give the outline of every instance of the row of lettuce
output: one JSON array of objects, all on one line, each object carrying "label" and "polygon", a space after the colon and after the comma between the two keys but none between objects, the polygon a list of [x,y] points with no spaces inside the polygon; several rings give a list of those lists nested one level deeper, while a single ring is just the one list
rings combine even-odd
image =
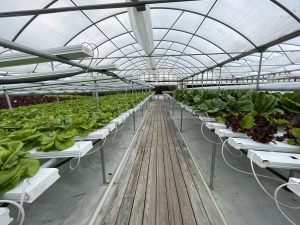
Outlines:
[{"label": "row of lettuce", "polygon": [[26,156],[27,151],[35,148],[39,151],[49,151],[55,150],[60,151],[68,148],[74,145],[75,137],[79,136],[83,137],[95,130],[103,127],[116,117],[132,108],[147,97],[150,93],[144,92],[142,93],[110,95],[101,97],[99,107],[96,107],[93,97],[81,97],[71,100],[67,100],[62,102],[42,104],[16,108],[13,112],[6,110],[0,110],[0,195],[2,195],[16,186],[21,178],[35,175],[39,168],[39,161]]},{"label": "row of lettuce", "polygon": [[287,143],[294,145],[300,145],[300,91],[285,93],[272,93],[260,91],[221,90],[221,91],[194,89],[184,89],[182,90],[177,90],[172,93],[173,97],[178,101],[193,107],[198,114],[215,118],[217,122],[223,122],[235,132],[241,132],[245,133],[254,140],[263,143],[267,143],[275,140],[280,141],[287,141]]}]

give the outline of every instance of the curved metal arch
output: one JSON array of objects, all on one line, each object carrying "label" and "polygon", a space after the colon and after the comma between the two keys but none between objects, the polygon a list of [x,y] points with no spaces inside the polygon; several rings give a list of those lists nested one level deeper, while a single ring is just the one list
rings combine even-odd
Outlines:
[{"label": "curved metal arch", "polygon": [[[215,63],[217,64],[217,62],[213,59],[210,57],[206,55],[205,54],[205,53],[191,46],[188,46],[191,48],[201,53],[205,56],[209,58]],[[202,62],[198,59],[192,56],[185,54],[187,55],[183,55],[183,56],[187,56],[192,58],[197,61],[201,64],[206,68],[208,67]],[[116,50],[114,51],[109,54],[103,57],[108,57],[113,54],[117,51],[119,50]],[[134,51],[126,55],[127,56],[134,53],[141,51],[142,50],[137,50],[135,51]],[[126,45],[119,49],[121,49],[132,45],[134,44],[130,44]],[[172,41],[175,43],[183,45],[185,45],[180,42],[178,42]],[[170,50],[180,53],[182,52],[172,49]],[[116,59],[113,63],[117,63],[118,60],[119,60],[121,59]],[[159,49],[167,50],[169,49],[163,48],[156,48]],[[168,42],[172,42],[170,41],[165,41]]]},{"label": "curved metal arch", "polygon": [[[181,79],[185,76],[182,76],[180,72],[178,71],[173,71],[173,73],[169,75],[172,75]],[[141,72],[139,72],[135,74],[135,76],[139,76],[144,74]]]},{"label": "curved metal arch", "polygon": [[[186,65],[185,65],[180,62],[177,63],[181,65],[184,67],[186,67]],[[175,61],[170,59],[166,59],[169,61],[174,63]],[[133,72],[131,71],[127,71],[123,74],[125,75],[130,72]],[[179,69],[186,70],[186,73],[190,73],[184,68],[181,68]],[[189,69],[191,73],[194,73],[194,71],[193,71],[190,69]],[[123,68],[125,69],[129,67],[130,66]],[[183,60],[181,61],[185,61],[185,62],[187,61]],[[191,63],[187,62],[188,63],[190,64]]]},{"label": "curved metal arch", "polygon": [[[191,35],[195,35],[194,36],[206,41],[213,45],[219,49],[231,58],[232,58],[226,51],[217,44],[197,34],[194,34],[190,32],[177,29],[170,29],[173,31],[181,32],[186,33]],[[166,28],[154,28],[152,29],[163,30],[169,30]],[[161,41],[166,41],[164,40],[163,40]],[[170,39],[169,41],[171,41]]]},{"label": "curved metal arch", "polygon": [[[125,70],[124,75],[125,75],[129,73],[132,73],[138,70],[130,70],[130,69],[126,71]],[[186,69],[184,68],[176,68],[176,70],[182,70],[186,73],[193,73],[193,71],[191,72],[186,71]],[[185,65],[181,63],[177,63],[183,66],[185,66]],[[172,60],[167,60],[173,62],[175,61]],[[132,66],[131,64],[130,66]]]},{"label": "curved metal arch", "polygon": [[109,19],[116,16],[126,13],[127,13],[127,9],[126,11],[121,12],[111,15],[108,16],[96,21],[93,23],[89,25],[83,29],[81,30],[68,40],[64,45],[65,47],[68,44],[75,38],[83,32],[91,27],[96,25],[101,22],[107,19]]},{"label": "curved metal arch", "polygon": [[[186,60],[180,59],[183,61],[191,65],[192,67],[193,65],[191,63]],[[120,65],[121,66],[128,62],[128,61]],[[128,66],[122,69],[126,69],[130,66]],[[189,70],[193,72],[195,72],[190,69]],[[186,65],[180,64],[184,66]],[[175,62],[174,60],[173,62]]]},{"label": "curved metal arch", "polygon": [[276,5],[287,13],[292,17],[299,23],[300,23],[300,18],[285,6],[276,0],[269,0]]},{"label": "curved metal arch", "polygon": [[[231,58],[232,58],[226,51],[219,46],[212,42],[198,35],[193,35],[208,42],[219,49]],[[97,48],[101,45],[105,44],[105,43],[113,40],[113,39],[129,33],[133,31],[128,31],[130,32],[124,32],[126,33],[119,34],[112,38],[103,42],[96,46]],[[190,45],[187,46],[195,50],[200,52],[210,59],[217,65],[217,63],[214,59],[207,55],[206,56],[205,53],[198,49]],[[129,45],[122,46],[122,48],[117,49],[110,53],[102,57],[109,57],[109,55],[110,55],[121,49],[125,47],[132,45],[137,43],[133,43],[131,44],[127,44]],[[181,32],[190,34],[192,33],[176,29],[171,29],[178,32]],[[184,45],[183,43],[169,40],[163,40],[161,41],[172,42]],[[197,59],[193,57],[192,58],[198,61],[205,67],[207,67],[204,63]],[[152,28],[155,29],[160,29],[167,30],[169,29],[163,28]],[[131,54],[139,51],[135,51],[130,53],[129,54]],[[117,61],[116,59],[115,63]],[[128,54],[127,55],[124,56],[127,56]]]},{"label": "curved metal arch", "polygon": [[174,8],[164,7],[157,7],[153,6],[155,7],[151,7],[151,9],[159,9],[176,10],[186,12],[188,12],[194,14],[200,15],[207,18],[212,20],[225,26],[236,33],[248,42],[256,49],[257,49],[257,47],[254,42],[253,42],[246,36],[242,33],[238,31],[238,30],[226,23],[208,15],[202,13],[196,12],[190,10]]},{"label": "curved metal arch", "polygon": [[[175,75],[173,76],[180,78],[181,79],[185,76],[181,76],[180,74],[172,74],[170,75]],[[144,74],[141,72],[138,73],[133,76],[139,76]],[[150,75],[149,73],[148,75]],[[152,75],[153,75],[153,74],[152,73]]]},{"label": "curved metal arch", "polygon": [[[31,17],[25,24],[18,32],[13,38],[12,41],[16,41],[16,40],[22,33],[31,23],[32,21],[33,23],[33,19],[34,20],[40,15],[35,15]],[[52,0],[52,1],[43,7],[42,9],[46,9],[48,8],[60,0]]]},{"label": "curved metal arch", "polygon": [[[91,24],[80,31],[67,41],[64,45],[64,46],[66,45],[83,32],[89,28],[105,20],[110,18],[115,17],[122,14],[127,13],[127,11],[123,11],[106,17],[99,20]],[[193,34],[190,32],[182,30],[171,28],[173,29],[168,29],[171,30],[186,33],[192,35],[193,35],[208,42],[213,45],[219,49],[223,52],[227,54],[230,58],[232,58],[225,50],[215,43],[197,34]],[[127,34],[133,31],[130,31],[113,37],[113,38],[107,40],[96,46],[99,47],[100,45],[112,40],[112,39],[120,36],[124,34]],[[196,14],[203,16],[204,14],[201,15],[201,14],[194,12],[186,10],[180,10],[182,11],[190,12]],[[161,9],[159,8],[166,9],[172,9],[170,8],[158,7],[154,9]],[[154,28],[152,29],[157,29],[168,30],[167,28]],[[174,8],[171,10],[179,10]],[[206,17],[209,18],[211,17]],[[105,57],[107,57],[106,55]]]},{"label": "curved metal arch", "polygon": [[[137,73],[135,71],[129,70],[127,71],[126,72],[125,70],[124,75],[127,75],[129,73]],[[189,73],[187,70],[186,72],[184,68],[177,68],[176,71],[178,70],[179,72],[179,69],[184,71],[185,73]],[[181,63],[177,63],[183,66],[184,67],[186,66]],[[173,60],[169,60],[169,61],[174,62]],[[141,73],[143,73],[142,70]],[[173,71],[175,71],[174,69]],[[180,72],[182,72],[181,70]]]}]

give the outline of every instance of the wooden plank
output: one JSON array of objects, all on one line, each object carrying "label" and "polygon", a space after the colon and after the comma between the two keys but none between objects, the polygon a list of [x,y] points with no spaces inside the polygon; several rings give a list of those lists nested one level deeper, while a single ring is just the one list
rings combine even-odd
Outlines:
[{"label": "wooden plank", "polygon": [[166,123],[165,125],[166,119],[165,121],[166,117],[164,115],[164,119],[162,122],[162,133],[163,143],[164,157],[165,167],[166,185],[167,195],[168,207],[169,223],[172,225],[182,225],[183,223],[180,208],[179,202],[178,195],[176,188],[175,180],[173,170],[172,168],[170,155],[168,149],[169,149],[168,140],[168,135],[171,139],[170,134],[166,128]]},{"label": "wooden plank", "polygon": [[147,183],[150,155],[151,149],[147,148],[146,147],[144,157],[139,178],[133,205],[130,220],[130,225],[141,225],[143,222],[144,206],[146,195]]},{"label": "wooden plank", "polygon": [[162,118],[161,107],[160,105],[158,109],[159,113],[157,120],[158,127],[157,128],[158,133],[157,142],[157,193],[156,214],[156,224],[163,225],[167,225],[169,224],[168,213],[167,194],[165,177],[164,162],[163,146],[162,127],[162,122],[163,124]]},{"label": "wooden plank", "polygon": [[155,212],[156,200],[156,151],[156,146],[152,146],[151,149],[148,178],[146,195],[145,206],[144,212],[143,225],[155,225],[156,211]]},{"label": "wooden plank", "polygon": [[208,191],[205,186],[199,175],[196,167],[187,149],[188,148],[182,148],[182,151],[185,158],[191,174],[194,182],[197,188],[198,193],[201,198],[207,214],[212,225],[224,225],[224,223],[213,202],[210,196],[209,195]]},{"label": "wooden plank", "polygon": [[186,185],[189,196],[194,212],[195,217],[198,225],[207,225],[211,224],[206,213],[206,211],[203,205],[203,203],[198,193],[195,185],[188,168],[185,162],[185,160],[182,154],[181,149],[180,147],[175,147],[176,152],[177,156],[181,169]]},{"label": "wooden plank", "polygon": [[[138,147],[142,139],[141,138],[148,134],[149,128],[150,127],[146,125],[151,124],[152,118],[153,117],[149,116],[146,118],[147,124],[143,125],[142,129],[140,130],[139,135],[134,145],[133,144],[133,149],[124,170],[116,180],[115,186],[112,188],[116,190],[115,191],[111,193],[115,197],[113,201],[111,202],[110,209],[107,210],[108,213],[103,214],[106,216],[101,216],[102,212],[99,216],[104,218],[105,219],[101,220],[101,224],[110,225],[115,223],[117,219],[117,215],[118,215],[127,185],[132,171],[139,160],[138,156],[142,153],[140,152]],[[103,212],[105,212],[104,209]]]},{"label": "wooden plank", "polygon": [[176,173],[176,177],[175,181],[177,193],[179,193],[178,196],[181,212],[183,224],[188,225],[196,225],[196,222],[193,210],[187,191],[179,164],[176,156],[175,149],[174,147],[170,147],[169,150],[171,158],[172,167],[175,175]]}]

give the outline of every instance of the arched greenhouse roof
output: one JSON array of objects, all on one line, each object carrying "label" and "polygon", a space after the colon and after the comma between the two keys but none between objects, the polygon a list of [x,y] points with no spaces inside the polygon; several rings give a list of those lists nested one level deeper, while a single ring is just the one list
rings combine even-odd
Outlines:
[{"label": "arched greenhouse roof", "polygon": [[[291,0],[218,0],[178,1],[173,2],[159,3],[155,1],[147,1],[145,11],[138,11],[133,7],[122,7],[123,1],[103,0],[29,0],[25,1],[9,0],[3,0],[0,9],[0,38],[38,50],[91,43],[94,51],[93,65],[100,65],[115,64],[118,68],[114,73],[121,77],[132,77],[149,82],[164,81],[177,81],[201,75],[207,77],[213,76],[212,68],[218,74],[222,70],[221,78],[231,78],[250,77],[258,74],[261,58],[261,74],[268,74],[280,73],[286,76],[297,73],[300,68],[300,2]],[[30,65],[0,68],[2,77],[11,75],[56,70],[71,67],[61,62],[30,64]],[[109,4],[110,3],[120,4],[115,8],[80,10],[74,8],[89,5]],[[140,21],[143,17],[144,34],[134,26],[134,21]],[[68,80],[85,78],[91,74],[83,74],[63,79]],[[8,48],[0,47],[1,55],[8,54],[14,51]],[[89,65],[91,57],[75,61],[82,64]],[[47,13],[47,9],[61,9],[59,13]],[[27,11],[45,9],[44,13],[38,13]],[[64,11],[65,7],[74,7],[73,11]]]}]

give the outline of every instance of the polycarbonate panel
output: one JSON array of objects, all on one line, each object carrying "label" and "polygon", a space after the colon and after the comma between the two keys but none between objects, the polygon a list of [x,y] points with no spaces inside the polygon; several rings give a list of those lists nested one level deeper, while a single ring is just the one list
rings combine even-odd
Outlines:
[{"label": "polycarbonate panel", "polygon": [[186,31],[191,33],[195,33],[200,25],[204,17],[198,15],[193,13],[184,12],[180,17],[176,23],[175,24],[173,28],[176,29]]},{"label": "polycarbonate panel", "polygon": [[121,48],[128,45],[135,43],[137,42],[133,39],[133,37],[128,33],[114,38],[112,39],[111,39],[115,45],[119,48]]},{"label": "polycarbonate panel", "polygon": [[106,42],[98,47],[98,50],[100,54],[100,57],[105,57],[113,52],[117,50],[117,49],[113,43],[109,41]]},{"label": "polycarbonate panel", "polygon": [[177,41],[181,43],[186,43],[191,39],[192,35],[181,31],[170,30],[164,39],[165,40],[172,41],[176,42]]},{"label": "polycarbonate panel", "polygon": [[153,36],[154,40],[158,40],[157,41],[163,40],[163,37],[166,35],[167,31],[166,29],[153,29]]},{"label": "polycarbonate panel", "polygon": [[287,8],[297,16],[300,17],[300,5],[298,1],[292,0],[276,0]]},{"label": "polycarbonate panel", "polygon": [[172,42],[164,41],[160,41],[162,42],[157,43],[159,42],[155,42],[154,45],[156,46],[157,44],[157,48],[168,49],[172,44]]},{"label": "polycarbonate panel", "polygon": [[123,34],[127,32],[126,30],[120,23],[116,18],[112,17],[98,23],[97,24],[97,25],[102,32],[104,32],[104,33],[108,38],[112,38],[118,35]]},{"label": "polycarbonate panel", "polygon": [[240,1],[232,0],[219,0],[211,11],[210,16],[218,19],[229,25],[239,31],[251,40],[257,46],[262,45],[273,40],[275,40],[285,34],[290,33],[300,28],[300,26],[298,22],[283,10],[270,1],[254,0],[238,0]]},{"label": "polycarbonate panel", "polygon": [[197,35],[209,40],[216,45],[219,46],[227,52],[244,51],[246,51],[252,49],[253,47],[246,39],[239,34],[228,27],[222,24],[210,19],[206,18],[202,25],[199,29],[197,33]]},{"label": "polycarbonate panel", "polygon": [[153,28],[164,28],[169,29],[178,18],[182,12],[177,10],[159,9],[151,9],[151,13],[152,25]]},{"label": "polycarbonate panel", "polygon": [[94,26],[91,26],[91,27],[85,30],[72,39],[68,44],[69,45],[75,45],[80,44],[86,42],[98,45],[102,43],[108,39]]},{"label": "polycarbonate panel", "polygon": [[156,4],[151,6],[151,9],[154,9],[159,7],[162,8],[167,8],[180,9],[190,11],[196,11],[200,13],[206,14],[215,1],[216,0],[204,0],[200,1],[185,2],[179,3],[172,3]]},{"label": "polycarbonate panel", "polygon": [[[67,12],[63,13],[59,13],[53,14],[41,15],[32,22],[23,32],[17,40],[18,43],[22,43],[31,47],[42,49],[62,46],[76,34],[90,24],[90,21],[87,20],[82,13],[78,12]],[[55,4],[50,7],[65,7],[72,6],[69,1],[65,0],[60,0]],[[75,20],[70,18],[77,18]]]},{"label": "polycarbonate panel", "polygon": [[134,47],[131,45],[129,46],[127,46],[121,49],[122,52],[126,55],[127,55],[136,51]]}]

